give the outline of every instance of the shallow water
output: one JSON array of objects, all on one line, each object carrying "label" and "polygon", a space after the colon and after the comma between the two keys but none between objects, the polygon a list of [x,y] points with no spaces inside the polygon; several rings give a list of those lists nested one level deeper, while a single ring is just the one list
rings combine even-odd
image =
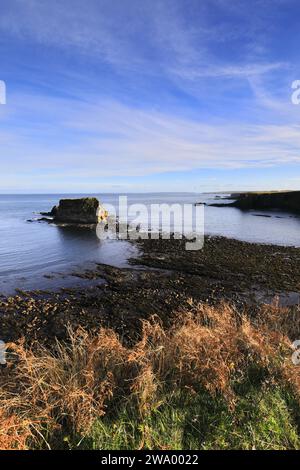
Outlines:
[{"label": "shallow water", "polygon": [[[100,241],[94,231],[65,228],[38,222],[31,223],[27,220],[37,218],[40,211],[48,211],[63,197],[80,197],[84,195],[0,195],[0,293],[9,293],[13,288],[30,289],[37,288],[50,289],[61,283],[65,286],[78,285],[79,279],[64,277],[73,270],[85,267],[92,263],[102,263],[122,267],[127,266],[127,259],[138,254],[133,245],[125,241]],[[295,246],[300,246],[300,219],[291,214],[276,212],[264,213],[260,211],[244,212],[234,208],[222,208],[205,206],[205,230],[207,234],[221,235],[232,238],[253,242]],[[155,193],[128,195],[128,203],[142,203],[148,205],[155,203],[194,203],[198,201],[209,203],[215,202],[215,195],[204,195],[192,193]],[[117,204],[118,195],[95,195],[105,204]],[[56,274],[53,278],[45,278],[44,276],[52,273]],[[267,214],[271,217],[260,217]]]}]

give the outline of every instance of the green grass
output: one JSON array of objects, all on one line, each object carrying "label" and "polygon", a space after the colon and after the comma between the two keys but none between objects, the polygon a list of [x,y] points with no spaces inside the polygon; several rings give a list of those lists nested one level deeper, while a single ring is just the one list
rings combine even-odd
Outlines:
[{"label": "green grass", "polygon": [[267,389],[249,386],[247,393],[239,396],[235,407],[232,411],[220,396],[213,399],[207,392],[202,391],[194,395],[188,393],[175,395],[163,401],[151,410],[147,415],[142,417],[130,403],[124,406],[113,415],[108,415],[96,422],[91,433],[83,439],[71,441],[65,437],[64,446],[70,448],[113,450],[136,449],[142,448],[148,450],[167,449],[178,450],[243,449],[248,450],[255,449],[272,450],[300,449],[300,440],[298,427],[299,421],[299,410],[291,395],[286,391],[278,387],[271,387]]}]

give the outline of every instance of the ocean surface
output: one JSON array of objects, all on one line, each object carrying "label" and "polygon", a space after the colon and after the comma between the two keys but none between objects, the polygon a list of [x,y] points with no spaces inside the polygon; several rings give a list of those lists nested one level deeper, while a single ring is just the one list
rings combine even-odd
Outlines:
[{"label": "ocean surface", "polygon": [[[127,266],[128,258],[139,255],[133,244],[123,241],[108,240],[100,241],[94,231],[59,227],[36,221],[41,211],[49,211],[63,197],[82,197],[88,195],[57,195],[0,195],[0,294],[13,293],[14,289],[55,289],[61,287],[81,285],[83,280],[69,275],[76,270],[92,267],[96,262],[123,267]],[[300,246],[300,217],[288,213],[255,211],[243,212],[235,208],[210,207],[205,205],[205,234],[219,235],[251,242],[293,246]],[[216,194],[175,193],[128,194],[128,204],[143,204],[168,203],[193,204],[200,201],[208,204],[223,201],[215,199]],[[117,205],[118,194],[95,195],[103,204]]]}]

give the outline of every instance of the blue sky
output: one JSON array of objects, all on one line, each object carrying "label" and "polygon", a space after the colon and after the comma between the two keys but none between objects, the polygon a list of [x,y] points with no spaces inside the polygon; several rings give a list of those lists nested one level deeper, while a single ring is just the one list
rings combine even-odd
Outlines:
[{"label": "blue sky", "polygon": [[291,103],[292,82],[300,78],[300,4],[296,0],[53,0],[0,0],[0,79],[5,81],[7,88],[7,105],[0,105],[0,192],[76,192],[219,191],[266,189],[300,189],[300,107]]}]

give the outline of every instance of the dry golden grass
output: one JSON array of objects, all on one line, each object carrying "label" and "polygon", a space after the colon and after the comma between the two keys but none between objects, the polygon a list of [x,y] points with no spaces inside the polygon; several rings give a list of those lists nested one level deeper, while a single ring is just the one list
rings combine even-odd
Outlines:
[{"label": "dry golden grass", "polygon": [[0,450],[25,450],[27,447],[26,443],[29,438],[33,436],[31,429],[32,422],[20,419],[15,415],[6,416],[5,412],[1,410],[0,413]]},{"label": "dry golden grass", "polygon": [[224,303],[215,308],[202,304],[194,305],[191,301],[189,311],[179,312],[178,319],[171,328],[165,329],[157,316],[150,321],[144,321],[141,340],[131,347],[125,347],[114,331],[102,328],[97,335],[90,335],[82,329],[75,331],[69,330],[69,341],[64,344],[57,342],[51,352],[41,345],[36,345],[27,350],[22,342],[10,346],[9,366],[0,372],[0,449],[33,447],[42,439],[49,448],[46,436],[61,429],[82,435],[89,432],[94,421],[105,414],[108,407],[113,408],[118,401],[129,399],[143,417],[158,404],[164,389],[171,393],[178,390],[198,390],[204,387],[213,397],[220,393],[227,400],[230,407],[235,407],[235,395],[232,385],[235,377],[247,374],[248,368],[252,365],[265,368],[272,380],[286,384],[300,395],[300,370],[291,363],[291,342],[295,339],[294,332],[300,332],[299,312],[295,312],[275,306],[262,307],[260,315],[252,319],[246,314],[239,313],[232,307]]}]

